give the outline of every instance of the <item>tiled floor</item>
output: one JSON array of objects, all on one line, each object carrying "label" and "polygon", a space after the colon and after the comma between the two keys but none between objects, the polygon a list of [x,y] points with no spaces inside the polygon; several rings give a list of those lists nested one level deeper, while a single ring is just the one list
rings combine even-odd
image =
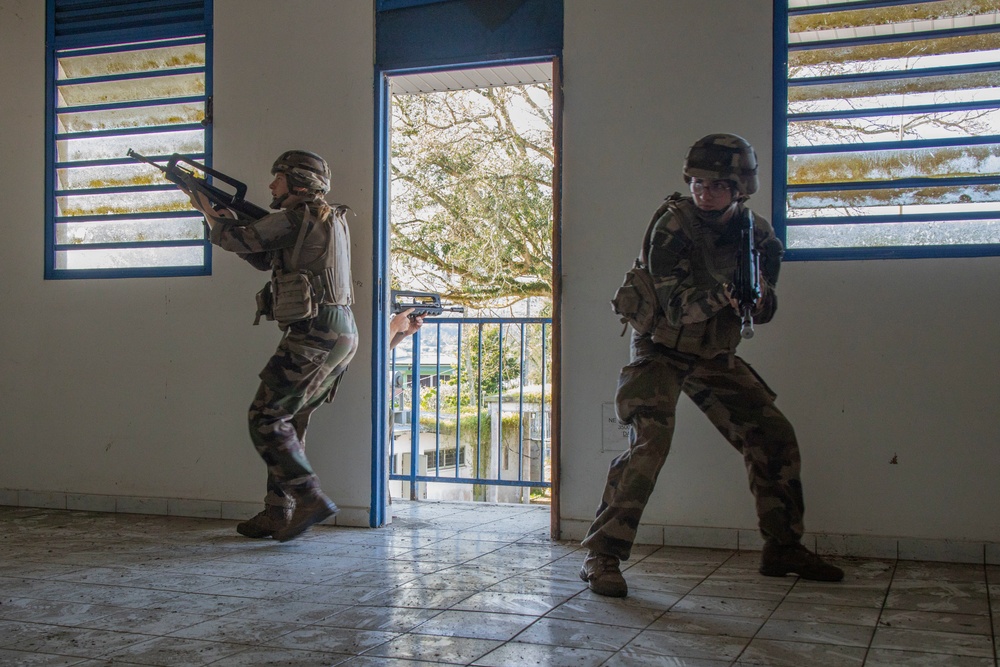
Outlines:
[{"label": "tiled floor", "polygon": [[1000,620],[1000,567],[878,560],[838,560],[848,573],[845,582],[826,585],[757,575],[757,553],[677,548],[638,548],[625,573],[632,591],[626,600],[605,599],[590,593],[576,575],[583,555],[575,543],[549,541],[547,507],[396,502],[392,526],[378,530],[317,527],[293,542],[254,541],[237,536],[230,521],[0,507],[0,665],[139,665],[240,667],[261,665],[350,666],[465,664],[488,666],[571,665],[721,667],[731,665],[795,666],[996,666]]}]

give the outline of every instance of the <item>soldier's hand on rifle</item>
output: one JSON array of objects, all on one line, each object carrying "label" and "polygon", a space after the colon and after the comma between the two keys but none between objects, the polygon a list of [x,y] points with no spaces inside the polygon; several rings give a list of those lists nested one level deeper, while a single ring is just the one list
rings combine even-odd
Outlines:
[{"label": "soldier's hand on rifle", "polygon": [[[735,286],[731,283],[724,283],[723,285],[724,295],[728,300],[731,305],[738,314],[742,315],[742,311],[740,305],[739,300],[733,291]],[[764,296],[762,292],[761,295],[753,302],[753,312],[755,313],[760,310],[764,302]],[[760,273],[758,272],[759,279],[761,285],[764,285],[763,279],[760,277]]]},{"label": "soldier's hand on rifle", "polygon": [[185,194],[187,194],[193,207],[207,216],[211,215],[215,215],[215,213],[213,205],[209,198],[196,190],[184,190]]},{"label": "soldier's hand on rifle", "polygon": [[181,188],[184,193],[188,195],[191,205],[205,216],[205,221],[210,229],[221,219],[236,219],[236,215],[229,209],[223,206],[214,204],[211,199],[199,190],[194,182],[194,177],[185,175],[180,177],[186,186]]},{"label": "soldier's hand on rifle", "polygon": [[236,213],[230,209],[224,206],[220,205],[213,205],[212,208],[213,213],[216,218],[233,219],[233,220],[237,219]]},{"label": "soldier's hand on rifle", "polygon": [[424,316],[420,315],[414,316],[415,308],[409,308],[395,315],[390,322],[390,332],[393,334],[400,333],[406,336],[411,335],[422,327]]},{"label": "soldier's hand on rifle", "polygon": [[736,312],[739,313],[740,309],[738,301],[733,294],[733,285],[730,283],[724,283],[723,286],[724,295]]},{"label": "soldier's hand on rifle", "polygon": [[393,316],[389,323],[389,332],[390,348],[394,347],[405,338],[415,333],[420,329],[423,323],[423,315],[411,317],[416,309],[410,308]]},{"label": "soldier's hand on rifle", "polygon": [[188,196],[192,206],[197,210],[207,215],[209,211],[213,210],[212,203],[208,197],[199,191],[195,177],[185,170],[178,169],[176,175],[178,188]]},{"label": "soldier's hand on rifle", "polygon": [[190,172],[184,169],[176,168],[171,174],[176,178],[175,183],[179,189],[190,196],[197,191],[197,186],[194,175]]}]

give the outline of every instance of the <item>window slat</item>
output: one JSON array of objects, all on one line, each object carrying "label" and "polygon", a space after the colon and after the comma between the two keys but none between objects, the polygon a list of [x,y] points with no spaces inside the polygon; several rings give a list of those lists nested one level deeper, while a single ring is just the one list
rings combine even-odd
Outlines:
[{"label": "window slat", "polygon": [[55,74],[49,78],[48,138],[50,143],[47,180],[46,278],[97,278],[207,274],[210,270],[210,248],[200,214],[192,209],[187,197],[152,167],[126,157],[128,148],[149,156],[167,156],[178,153],[202,160],[209,158],[210,128],[204,124],[208,98],[211,0],[50,0],[48,56]]},{"label": "window slat", "polygon": [[898,254],[887,250],[885,256],[933,256],[949,245],[975,247],[983,254],[1000,254],[1000,108],[1000,4],[995,0],[962,0],[818,2],[777,2],[787,17],[786,66],[781,73],[784,107],[774,109],[780,118],[774,127],[785,127],[782,165],[775,165],[785,192],[783,210],[775,210],[775,222],[789,249],[788,259],[795,259],[797,250],[809,250],[808,258],[821,257],[824,249],[834,251],[832,258],[848,258],[853,248],[870,257],[873,248],[908,249]]},{"label": "window slat", "polygon": [[123,35],[129,32],[149,30],[155,27],[174,26],[196,26],[203,29],[205,21],[205,0],[108,0],[81,2],[70,0],[54,0],[53,28],[56,39],[91,34],[119,33]]}]

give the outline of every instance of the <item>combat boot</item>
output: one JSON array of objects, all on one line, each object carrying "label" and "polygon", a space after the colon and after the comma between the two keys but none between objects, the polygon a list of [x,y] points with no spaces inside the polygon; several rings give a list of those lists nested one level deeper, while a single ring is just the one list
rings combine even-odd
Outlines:
[{"label": "combat boot", "polygon": [[248,520],[237,524],[236,529],[239,534],[252,538],[261,538],[272,537],[274,533],[283,528],[288,524],[293,514],[294,502],[286,496],[279,496],[273,492],[269,492],[265,498],[265,509]]},{"label": "combat boot", "polygon": [[273,537],[280,542],[285,542],[297,537],[313,525],[333,516],[339,512],[339,508],[324,494],[317,488],[313,488],[295,496],[295,508],[289,521],[284,527],[274,533]]},{"label": "combat boot", "polygon": [[826,562],[801,544],[785,545],[780,545],[770,542],[766,542],[762,552],[761,561],[759,572],[765,576],[782,577],[788,574],[796,574],[802,579],[831,582],[837,582],[842,580],[844,576],[843,570]]},{"label": "combat boot", "polygon": [[581,579],[587,583],[590,590],[602,596],[617,597],[626,597],[628,592],[627,584],[620,570],[618,558],[589,550],[579,573]]},{"label": "combat boot", "polygon": [[239,534],[252,538],[262,538],[271,537],[276,532],[288,524],[293,512],[292,508],[286,508],[266,505],[264,510],[247,520],[237,524],[236,529]]}]

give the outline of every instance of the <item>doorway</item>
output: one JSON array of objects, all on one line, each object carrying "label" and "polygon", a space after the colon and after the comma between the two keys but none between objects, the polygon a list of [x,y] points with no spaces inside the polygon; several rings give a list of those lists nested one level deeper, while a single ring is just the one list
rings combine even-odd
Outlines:
[{"label": "doorway", "polygon": [[397,290],[441,300],[447,310],[426,318],[421,330],[391,350],[385,344],[376,367],[376,414],[392,413],[377,436],[373,459],[382,488],[373,488],[373,525],[377,525],[374,508],[378,498],[478,501],[552,504],[554,531],[558,524],[559,269],[559,126],[561,106],[557,58],[382,74],[377,239],[381,255],[376,263],[383,299],[376,309],[377,331],[385,332]]}]

